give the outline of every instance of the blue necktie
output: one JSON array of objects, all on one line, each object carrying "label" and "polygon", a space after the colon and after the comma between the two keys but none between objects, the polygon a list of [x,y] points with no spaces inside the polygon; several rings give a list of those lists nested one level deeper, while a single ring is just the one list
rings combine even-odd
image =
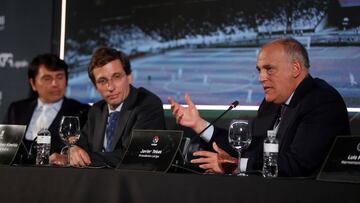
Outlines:
[{"label": "blue necktie", "polygon": [[106,141],[107,139],[106,146],[106,152],[110,152],[111,150],[112,143],[112,139],[116,125],[118,119],[120,114],[120,112],[116,111],[109,114],[109,117],[106,129]]}]

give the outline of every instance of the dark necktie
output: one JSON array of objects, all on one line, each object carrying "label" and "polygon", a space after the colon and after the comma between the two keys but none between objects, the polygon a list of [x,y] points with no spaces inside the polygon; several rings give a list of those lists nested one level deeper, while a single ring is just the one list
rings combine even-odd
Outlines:
[{"label": "dark necktie", "polygon": [[116,125],[118,119],[120,114],[120,112],[116,111],[109,114],[109,117],[106,129],[106,141],[107,139],[106,146],[106,152],[110,152],[111,150],[112,143],[112,139]]},{"label": "dark necktie", "polygon": [[279,114],[278,115],[277,119],[274,126],[274,129],[280,124],[281,120],[284,116],[285,113],[287,109],[287,105],[283,104],[282,103]]}]

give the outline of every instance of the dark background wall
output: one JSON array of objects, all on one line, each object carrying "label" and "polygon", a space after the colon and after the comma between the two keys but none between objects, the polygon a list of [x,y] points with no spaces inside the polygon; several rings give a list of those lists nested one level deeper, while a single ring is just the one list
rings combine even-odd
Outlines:
[{"label": "dark background wall", "polygon": [[53,0],[31,0],[27,1],[15,0],[0,0],[0,119],[2,120],[10,102],[27,97],[29,88],[27,78],[27,73],[26,69],[32,58],[36,55],[42,53],[55,51],[59,48],[51,49],[60,41],[55,38],[58,34],[53,34],[59,30],[54,26],[58,26],[58,15],[55,19],[55,14],[59,14],[58,9]]}]

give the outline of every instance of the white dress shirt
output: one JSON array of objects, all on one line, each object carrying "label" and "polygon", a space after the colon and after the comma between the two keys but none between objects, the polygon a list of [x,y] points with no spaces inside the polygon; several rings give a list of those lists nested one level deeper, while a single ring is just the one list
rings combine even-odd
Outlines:
[{"label": "white dress shirt", "polygon": [[51,124],[55,118],[61,108],[63,102],[63,98],[57,102],[53,103],[44,103],[39,99],[38,99],[36,108],[35,109],[33,113],[28,127],[26,132],[25,137],[28,140],[34,140],[37,136],[37,132],[42,128],[49,128]]}]

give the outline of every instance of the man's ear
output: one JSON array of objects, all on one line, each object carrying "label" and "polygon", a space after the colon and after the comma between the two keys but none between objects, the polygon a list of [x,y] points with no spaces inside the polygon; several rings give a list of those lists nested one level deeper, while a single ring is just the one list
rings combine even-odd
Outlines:
[{"label": "man's ear", "polygon": [[301,73],[303,71],[301,63],[297,60],[294,60],[292,64],[292,76],[295,78],[297,78]]},{"label": "man's ear", "polygon": [[32,90],[36,92],[37,91],[35,83],[35,80],[31,78],[29,80],[30,85],[32,89]]},{"label": "man's ear", "polygon": [[132,74],[130,74],[126,76],[129,84],[132,84],[133,78]]}]

